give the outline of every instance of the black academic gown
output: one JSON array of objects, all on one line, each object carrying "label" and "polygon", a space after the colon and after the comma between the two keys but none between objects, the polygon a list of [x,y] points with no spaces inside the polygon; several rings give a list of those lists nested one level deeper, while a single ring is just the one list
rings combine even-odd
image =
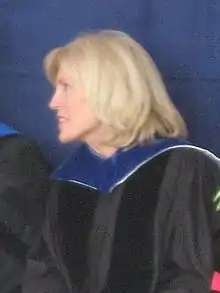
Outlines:
[{"label": "black academic gown", "polygon": [[20,292],[20,285],[24,275],[28,253],[33,249],[40,237],[43,223],[44,222],[45,202],[48,192],[48,167],[42,154],[37,146],[17,132],[4,124],[0,123],[0,293],[9,293]]},{"label": "black academic gown", "polygon": [[108,159],[101,158],[85,145],[79,147],[74,153],[53,175],[54,186],[49,205],[46,239],[51,253],[59,269],[65,280],[70,292],[79,293],[157,293],[210,293],[210,282],[214,268],[213,259],[213,248],[212,238],[215,233],[213,226],[213,219],[216,212],[217,204],[213,199],[218,190],[220,182],[219,161],[214,155],[202,149],[190,145],[184,141],[172,139],[158,141],[147,146],[137,146],[130,149],[120,151],[115,155]]}]

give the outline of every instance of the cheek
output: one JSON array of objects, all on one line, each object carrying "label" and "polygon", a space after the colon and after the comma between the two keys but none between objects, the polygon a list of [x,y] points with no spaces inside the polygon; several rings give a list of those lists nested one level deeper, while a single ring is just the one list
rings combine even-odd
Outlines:
[{"label": "cheek", "polygon": [[77,129],[81,131],[87,131],[94,128],[95,127],[97,123],[97,119],[95,118],[94,114],[90,108],[87,105],[79,103],[75,108],[71,108],[71,113],[70,111],[71,120],[70,118],[72,128],[74,128],[77,132]]},{"label": "cheek", "polygon": [[86,141],[86,137],[91,134],[95,132],[98,128],[99,127],[99,123],[97,119],[92,115],[92,113],[84,108],[78,108],[72,109],[70,112],[70,119],[67,121],[62,124],[64,125],[60,125],[59,140],[64,143],[66,143],[72,141],[80,140],[81,141]]},{"label": "cheek", "polygon": [[67,95],[63,95],[62,99],[62,103],[60,105],[59,109],[61,113],[61,116],[62,114],[65,118],[70,119],[71,119],[72,114],[71,113],[73,108],[70,104],[69,106],[69,100]]},{"label": "cheek", "polygon": [[77,122],[77,121],[81,121],[88,117],[89,111],[87,105],[82,102],[81,99],[80,99],[76,97],[75,99],[72,98],[68,99],[68,111],[70,118],[70,120]]}]

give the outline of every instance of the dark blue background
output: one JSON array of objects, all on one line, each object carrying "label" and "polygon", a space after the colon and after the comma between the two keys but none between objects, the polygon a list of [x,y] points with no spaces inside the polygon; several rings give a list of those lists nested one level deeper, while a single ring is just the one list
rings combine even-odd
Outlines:
[{"label": "dark blue background", "polygon": [[44,77],[42,67],[42,60],[46,53],[53,47],[71,40],[78,32],[93,29],[113,28],[126,31],[143,44],[152,55],[163,75],[174,102],[181,111],[189,126],[191,140],[220,154],[220,120],[219,116],[220,104],[220,0],[201,0],[197,1],[187,0],[90,0],[40,0],[36,1],[24,0],[0,0],[0,95],[1,99],[0,116],[2,120],[14,126],[30,137],[37,139],[52,161],[59,162],[70,147],[58,145],[56,138],[56,129],[52,113],[46,108],[51,94],[51,89]]}]

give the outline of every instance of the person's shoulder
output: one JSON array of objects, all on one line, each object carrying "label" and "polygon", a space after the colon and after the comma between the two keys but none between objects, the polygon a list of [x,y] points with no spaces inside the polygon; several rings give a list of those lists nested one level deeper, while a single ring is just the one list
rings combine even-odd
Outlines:
[{"label": "person's shoulder", "polygon": [[141,166],[148,168],[149,166],[152,170],[152,167],[157,170],[163,169],[165,171],[169,172],[173,169],[178,170],[183,169],[187,171],[188,168],[191,171],[197,169],[206,169],[206,171],[211,170],[209,169],[215,170],[220,173],[220,160],[215,154],[208,150],[191,144],[177,144],[163,149],[156,153],[156,155],[152,157],[148,162],[148,160]]},{"label": "person's shoulder", "polygon": [[0,163],[7,162],[5,163],[16,162],[34,162],[39,164],[39,163],[43,165],[45,169],[49,169],[49,164],[44,153],[43,152],[41,148],[36,141],[33,140],[28,138],[23,135],[19,134],[15,134],[15,135],[6,136],[0,138]]},{"label": "person's shoulder", "polygon": [[22,147],[26,148],[27,147],[32,147],[39,148],[38,143],[37,145],[36,141],[30,139],[21,134],[11,134],[13,135],[8,135],[0,137],[0,145],[1,149],[7,148],[10,147],[18,148]]},{"label": "person's shoulder", "polygon": [[207,206],[208,210],[213,212],[213,209],[219,208],[219,200],[216,204],[215,198],[220,186],[220,163],[218,157],[211,152],[195,146],[176,147],[168,151],[167,154],[169,154],[164,174],[161,191],[167,200],[167,194],[173,202],[174,199],[177,203],[191,201],[196,201],[198,198],[202,198]]},{"label": "person's shoulder", "polygon": [[191,145],[187,145],[185,146],[177,147],[172,149],[168,152],[170,153],[170,158],[172,161],[177,163],[182,162],[186,164],[188,162],[193,166],[194,164],[198,165],[209,164],[207,165],[214,166],[220,168],[220,159],[217,155],[210,151],[206,149],[197,146]]},{"label": "person's shoulder", "polygon": [[192,146],[177,147],[169,151],[169,159],[167,163],[165,173],[167,178],[169,178],[168,182],[178,182],[182,185],[197,184],[195,185],[203,184],[213,186],[214,190],[219,186],[220,182],[220,161],[218,157],[210,151],[196,146]]}]

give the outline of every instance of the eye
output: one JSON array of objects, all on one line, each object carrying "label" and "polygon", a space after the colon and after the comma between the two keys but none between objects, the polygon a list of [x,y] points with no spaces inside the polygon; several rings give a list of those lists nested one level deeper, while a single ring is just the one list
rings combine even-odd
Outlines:
[{"label": "eye", "polygon": [[65,91],[69,89],[68,88],[71,86],[67,83],[64,82],[61,84],[63,88]]},{"label": "eye", "polygon": [[56,88],[60,90],[59,91],[64,93],[68,91],[71,86],[71,84],[63,80],[58,80],[56,84]]}]

